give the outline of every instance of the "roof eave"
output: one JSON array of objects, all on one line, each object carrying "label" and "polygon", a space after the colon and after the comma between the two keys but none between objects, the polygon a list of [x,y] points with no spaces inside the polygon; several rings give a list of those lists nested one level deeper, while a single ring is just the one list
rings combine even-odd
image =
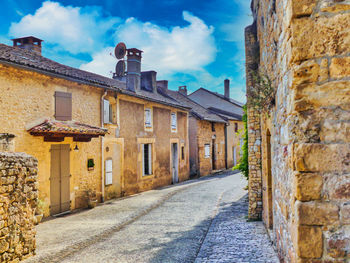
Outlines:
[{"label": "roof eave", "polygon": [[34,67],[27,66],[22,64],[8,61],[0,59],[0,63],[6,65],[35,72],[53,77],[59,78],[78,83],[97,87],[100,88],[116,91],[117,87],[90,82],[89,81],[71,77],[66,75],[60,74],[55,73],[41,69]]}]

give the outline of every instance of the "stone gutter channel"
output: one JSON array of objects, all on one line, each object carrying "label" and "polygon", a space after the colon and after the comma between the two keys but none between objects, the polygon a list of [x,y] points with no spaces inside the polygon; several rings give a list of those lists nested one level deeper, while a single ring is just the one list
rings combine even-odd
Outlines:
[{"label": "stone gutter channel", "polygon": [[[171,197],[196,185],[209,182],[210,177],[219,174],[218,173],[197,179],[184,182],[173,186],[169,186],[156,190],[147,191],[127,198],[113,200],[100,205],[94,209],[44,222],[37,226],[37,255],[22,262],[29,263],[37,263],[60,262],[65,258],[83,249],[99,242],[107,238],[162,205]],[[77,229],[73,229],[75,223]],[[72,225],[70,230],[68,225]],[[214,178],[210,180],[218,180]]]}]

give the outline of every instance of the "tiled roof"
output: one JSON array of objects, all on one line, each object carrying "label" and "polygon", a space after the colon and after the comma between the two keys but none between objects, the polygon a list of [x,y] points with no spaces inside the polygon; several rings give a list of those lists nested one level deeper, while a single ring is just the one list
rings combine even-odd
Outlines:
[{"label": "tiled roof", "polygon": [[81,123],[74,121],[62,121],[47,119],[42,121],[27,129],[31,134],[53,134],[57,133],[62,134],[69,136],[76,135],[102,136],[106,134],[108,130],[106,129]]},{"label": "tiled roof", "polygon": [[39,70],[44,73],[53,74],[69,78],[73,81],[82,81],[92,85],[96,85],[108,88],[110,88],[125,94],[147,100],[175,107],[181,108],[186,110],[187,107],[181,103],[166,96],[142,90],[135,92],[126,89],[126,85],[125,81],[121,81],[106,77],[100,75],[75,68],[64,65],[44,57],[34,52],[17,47],[7,46],[9,45],[0,44],[0,63],[3,62],[13,63],[21,66]]},{"label": "tiled roof", "polygon": [[[243,107],[245,104],[231,98],[227,98],[223,95],[219,93],[208,90],[204,88],[201,88],[196,91],[201,90],[203,90],[212,94],[220,98],[230,102],[240,107]],[[195,90],[194,94],[196,92]]]},{"label": "tiled roof", "polygon": [[8,62],[41,70],[48,73],[52,73],[82,81],[84,81],[92,84],[96,84],[108,87],[117,87],[120,81],[109,78],[96,74],[71,67],[61,64],[49,59],[42,56],[41,55],[31,51],[17,47],[13,47],[2,44],[0,44],[0,61]]},{"label": "tiled roof", "polygon": [[224,119],[213,113],[212,113],[186,96],[176,91],[174,91],[166,89],[161,89],[164,93],[168,94],[169,97],[171,97],[184,104],[191,108],[191,113],[196,117],[202,120],[205,120],[213,122],[227,123]]},{"label": "tiled roof", "polygon": [[214,113],[219,115],[220,116],[225,119],[233,120],[237,120],[241,121],[242,120],[242,116],[241,115],[226,111],[213,107],[209,107],[208,110]]}]

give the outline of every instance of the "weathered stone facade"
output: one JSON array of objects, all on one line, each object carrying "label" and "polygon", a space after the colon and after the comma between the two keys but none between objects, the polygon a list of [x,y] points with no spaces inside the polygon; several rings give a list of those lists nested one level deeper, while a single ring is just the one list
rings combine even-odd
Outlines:
[{"label": "weathered stone facade", "polygon": [[248,112],[249,152],[250,179],[249,183],[250,197],[249,218],[254,219],[263,218],[266,225],[272,229],[271,236],[275,243],[282,262],[348,262],[350,257],[349,196],[349,158],[350,154],[348,129],[350,102],[350,63],[350,1],[328,0],[254,0],[252,4],[254,24],[246,29],[247,91],[255,88],[252,72],[257,70],[269,78],[276,93],[269,112],[261,114],[251,105]]},{"label": "weathered stone facade", "polygon": [[0,192],[0,262],[18,262],[23,259],[29,257],[35,253],[35,230],[34,225],[36,221],[35,212],[37,205],[38,192],[37,171],[37,160],[31,156],[21,153],[8,153],[2,152],[0,155],[0,171],[1,175]]}]

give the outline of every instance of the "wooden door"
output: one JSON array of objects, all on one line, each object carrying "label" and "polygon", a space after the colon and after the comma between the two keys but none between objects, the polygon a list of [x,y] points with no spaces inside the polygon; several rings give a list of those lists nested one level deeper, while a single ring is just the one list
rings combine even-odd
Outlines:
[{"label": "wooden door", "polygon": [[179,179],[178,178],[178,147],[177,143],[173,143],[172,146],[172,182],[173,184],[178,183]]},{"label": "wooden door", "polygon": [[51,150],[51,163],[50,186],[50,214],[53,215],[68,211],[70,210],[70,145],[52,145]]},{"label": "wooden door", "polygon": [[215,141],[213,138],[212,143],[212,170],[216,170],[216,152]]}]

